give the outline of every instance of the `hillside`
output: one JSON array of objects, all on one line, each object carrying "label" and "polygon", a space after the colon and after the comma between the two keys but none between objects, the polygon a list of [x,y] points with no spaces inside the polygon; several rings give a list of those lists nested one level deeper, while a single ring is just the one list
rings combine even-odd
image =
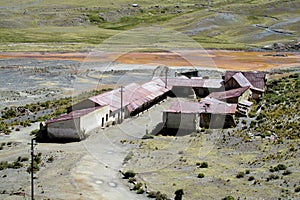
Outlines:
[{"label": "hillside", "polygon": [[146,0],[140,1],[118,0],[113,2],[106,0],[102,1],[96,0],[89,1],[77,0],[64,1],[52,0],[45,1],[41,0],[8,1],[3,0],[0,6],[0,51],[84,51],[123,31],[141,27],[158,26],[177,31],[190,36],[205,48],[238,49],[246,49],[260,47],[277,43],[296,42],[299,36],[300,4],[298,0],[281,1],[277,0],[253,0],[229,1],[217,0],[208,2],[206,1],[187,0],[177,1],[154,1]]},{"label": "hillside", "polygon": [[[170,197],[174,197],[174,191],[181,188],[184,192],[184,199],[223,199],[227,196],[231,196],[235,199],[299,199],[300,195],[299,178],[299,111],[299,73],[297,74],[276,74],[268,83],[268,90],[262,100],[255,104],[252,119],[239,118],[239,124],[236,128],[219,130],[211,129],[189,135],[176,137],[160,136],[145,140],[134,141],[137,147],[125,159],[124,171],[131,170],[137,173],[136,180],[151,191],[163,193]],[[127,142],[131,144],[132,140]]]}]

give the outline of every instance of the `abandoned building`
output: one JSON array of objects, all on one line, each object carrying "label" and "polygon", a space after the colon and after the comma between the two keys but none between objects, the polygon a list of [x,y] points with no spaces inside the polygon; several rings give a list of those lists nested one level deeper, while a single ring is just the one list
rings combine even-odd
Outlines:
[{"label": "abandoned building", "polygon": [[46,121],[47,133],[47,138],[51,140],[61,139],[62,140],[66,139],[73,140],[82,140],[87,136],[84,134],[98,127],[103,127],[109,124],[113,120],[109,116],[109,106],[105,105],[105,106],[94,107],[80,110],[76,110],[71,112],[67,114],[64,114],[56,118]]},{"label": "abandoned building", "polygon": [[262,95],[265,89],[265,72],[242,72],[230,71],[225,73],[223,79],[214,79],[195,77],[195,71],[188,73],[188,77],[176,77],[164,79],[156,78],[148,82],[142,84],[132,83],[102,94],[91,97],[72,106],[72,112],[60,116],[51,120],[46,121],[47,136],[50,138],[66,138],[80,140],[84,138],[86,133],[95,128],[100,127],[104,127],[116,123],[120,123],[126,118],[137,115],[170,96],[171,97],[181,97],[188,98],[205,97],[199,102],[184,101],[172,103],[170,109],[163,111],[163,120],[165,128],[176,129],[184,129],[194,131],[200,128],[225,128],[235,126],[234,114],[240,114],[247,116],[252,104],[249,99],[259,99]]},{"label": "abandoned building", "polygon": [[83,101],[78,103],[73,106],[73,110],[78,110],[93,107],[108,105],[110,111],[110,115],[116,122],[120,122],[123,119],[137,114],[147,109],[153,105],[166,98],[169,89],[165,87],[165,83],[160,79],[158,78],[146,83],[141,85],[136,83],[132,83],[120,88],[95,96],[89,98]]},{"label": "abandoned building", "polygon": [[208,97],[199,102],[187,101],[176,101],[172,103],[169,109],[163,111],[163,120],[165,128],[172,129],[182,129],[186,130],[195,131],[201,127],[208,128],[221,128],[232,127],[236,125],[234,118],[237,108],[237,104],[231,104]]},{"label": "abandoned building", "polygon": [[196,96],[200,97],[204,97],[211,93],[211,92],[215,92],[224,90],[223,85],[223,80],[221,79],[203,79],[198,77],[198,78],[193,77],[192,79],[186,78],[177,77],[175,78],[169,78],[168,81],[168,87],[170,87],[173,94],[177,97],[184,97],[195,98]]},{"label": "abandoned building", "polygon": [[252,90],[252,98],[258,100],[261,98],[265,90],[266,77],[266,73],[264,72],[255,72],[257,71],[251,72],[247,72],[231,71],[227,71],[224,76],[223,78],[224,80],[225,90],[228,90],[243,87],[248,87],[249,85],[251,92]]}]

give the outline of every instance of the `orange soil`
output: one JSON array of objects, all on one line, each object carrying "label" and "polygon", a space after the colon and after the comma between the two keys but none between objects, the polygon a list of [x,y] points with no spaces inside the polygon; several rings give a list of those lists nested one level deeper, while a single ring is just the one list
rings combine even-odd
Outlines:
[{"label": "orange soil", "polygon": [[197,66],[213,68],[218,68],[230,70],[265,70],[278,67],[282,68],[285,67],[293,67],[300,66],[300,52],[292,53],[284,53],[288,56],[284,57],[264,56],[267,54],[276,54],[273,52],[253,52],[237,51],[215,50],[186,50],[178,53],[176,52],[154,52],[150,53],[146,52],[129,52],[124,54],[120,53],[113,53],[103,52],[95,54],[85,53],[0,53],[0,59],[19,58],[30,58],[40,60],[70,60],[86,62],[86,61],[105,62],[115,61],[126,64],[148,64],[172,66]]}]

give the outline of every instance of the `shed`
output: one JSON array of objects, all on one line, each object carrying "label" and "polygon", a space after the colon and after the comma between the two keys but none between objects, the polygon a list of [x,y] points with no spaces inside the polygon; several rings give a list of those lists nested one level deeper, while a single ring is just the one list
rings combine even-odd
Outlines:
[{"label": "shed", "polygon": [[109,108],[106,104],[105,106],[91,108],[79,110],[74,111],[46,121],[47,133],[47,138],[51,140],[81,140],[85,138],[87,133],[92,130],[98,127],[104,127],[110,123],[112,119],[109,116]]},{"label": "shed", "polygon": [[224,76],[224,78],[225,86],[226,90],[241,87],[250,86],[250,90],[252,91],[252,98],[255,99],[260,99],[262,96],[265,90],[266,80],[266,74],[265,72],[257,71],[237,72],[239,71],[227,71]]},{"label": "shed", "polygon": [[170,129],[181,129],[186,130],[195,131],[199,128],[200,124],[199,119],[200,121],[200,116],[201,106],[198,102],[194,102],[176,101],[177,102],[172,102],[172,103],[169,109],[163,111],[163,120],[165,128]]},{"label": "shed", "polygon": [[212,128],[216,128],[231,127],[236,125],[234,118],[237,106],[237,104],[230,104],[211,98],[205,98],[199,102],[192,102],[188,101],[188,102],[181,101],[177,102],[172,102],[172,103],[169,109],[163,111],[163,121],[166,128],[177,129],[185,129],[193,131],[197,130],[199,127]]}]

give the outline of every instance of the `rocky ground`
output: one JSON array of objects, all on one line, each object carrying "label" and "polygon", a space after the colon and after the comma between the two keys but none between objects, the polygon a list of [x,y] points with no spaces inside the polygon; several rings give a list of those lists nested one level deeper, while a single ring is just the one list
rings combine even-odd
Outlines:
[{"label": "rocky ground", "polygon": [[[91,136],[82,142],[63,144],[40,143],[35,148],[37,154],[41,152],[39,170],[36,174],[35,184],[37,197],[41,199],[109,199],[147,199],[146,194],[137,195],[135,191],[130,191],[133,185],[124,180],[118,170],[134,170],[137,174],[136,179],[143,184],[144,189],[148,191],[160,191],[173,198],[176,189],[184,189],[186,199],[220,199],[227,195],[249,199],[274,199],[281,198],[298,199],[300,195],[296,192],[299,185],[299,164],[297,159],[299,153],[285,152],[293,142],[287,141],[281,144],[257,137],[244,138],[237,129],[232,129],[221,131],[204,132],[180,137],[157,136],[148,140],[141,140],[147,129],[151,131],[161,120],[161,110],[166,109],[171,102],[167,101],[156,106],[138,117],[132,118],[119,125],[91,132]],[[38,58],[2,58],[0,72],[2,84],[6,87],[1,88],[2,107],[40,101],[72,95],[75,90],[82,91],[86,89],[93,89],[106,84],[116,86],[134,81],[144,81],[164,74],[162,68],[155,65],[144,65],[146,58],[154,60],[158,55],[163,58],[163,54],[142,54],[150,56],[143,59],[137,59],[133,65],[130,56],[119,57],[119,62],[112,65],[109,61],[95,62],[83,62],[64,58],[45,61]],[[0,184],[0,199],[25,199],[30,197],[30,177],[28,171],[30,153],[28,144],[31,138],[30,132],[38,128],[40,124],[36,123],[26,128],[20,127],[20,131],[13,130],[9,135],[0,134],[1,142],[0,161],[22,164],[20,168],[8,168],[0,171],[0,177],[5,184]],[[247,62],[251,66],[251,52],[233,52],[221,51],[211,56],[218,67],[222,62],[224,67],[231,64],[235,70],[242,64]],[[273,66],[292,67],[297,65],[299,54],[291,53],[286,57],[265,56],[257,53],[254,58],[259,62],[254,65],[267,68]],[[207,68],[200,68],[202,76],[220,77],[220,71],[212,71]],[[279,164],[284,164],[292,174],[283,175],[284,170],[270,172],[271,167],[275,167]],[[287,154],[287,159],[272,160],[268,158],[277,155]],[[170,68],[169,76],[173,76],[176,70],[185,70],[186,67]],[[202,162],[208,162],[208,168],[199,168]],[[198,178],[199,173],[204,173],[204,178]],[[240,172],[244,173],[243,177],[237,178]],[[299,148],[297,140],[293,148]],[[140,66],[146,66],[142,71]]]}]

